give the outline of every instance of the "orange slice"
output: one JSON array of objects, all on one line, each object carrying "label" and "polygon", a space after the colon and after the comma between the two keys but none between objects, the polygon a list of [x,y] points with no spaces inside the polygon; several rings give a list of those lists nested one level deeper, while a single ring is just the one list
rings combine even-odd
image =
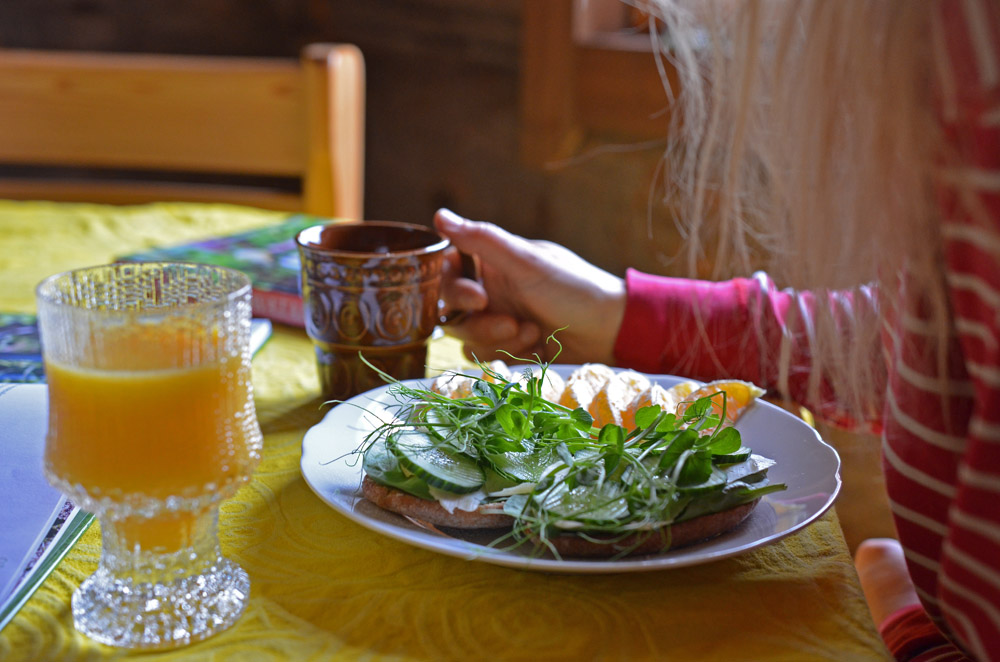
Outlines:
[{"label": "orange slice", "polygon": [[643,391],[637,394],[630,403],[622,416],[622,425],[631,431],[635,426],[635,415],[638,410],[647,406],[659,406],[663,412],[675,413],[679,403],[685,400],[697,387],[697,383],[690,381],[684,381],[666,389],[658,384],[653,384]]},{"label": "orange slice", "polygon": [[595,396],[608,380],[614,377],[615,371],[611,368],[603,364],[584,364],[576,369],[566,380],[563,392],[558,403],[572,409],[579,408],[587,409]]},{"label": "orange slice", "polygon": [[472,389],[473,379],[457,371],[449,371],[441,374],[434,379],[431,385],[430,390],[449,398],[454,399],[466,397],[472,394]]},{"label": "orange slice", "polygon": [[624,425],[624,419],[627,415],[629,406],[638,394],[646,390],[650,385],[649,379],[640,373],[628,369],[617,373],[605,382],[587,407],[588,411],[594,419],[594,426],[599,428],[610,423]]},{"label": "orange slice", "polygon": [[723,398],[717,393],[724,392],[726,409],[725,415],[726,421],[732,423],[759,397],[765,393],[764,389],[749,382],[737,380],[717,380],[708,383],[692,391],[678,407],[678,414],[682,414],[688,405],[703,397],[712,396],[713,407],[716,413],[721,416],[722,412]]},{"label": "orange slice", "polygon": [[690,396],[695,389],[698,388],[698,383],[693,381],[687,380],[689,381],[682,381],[667,389],[668,394],[675,398],[678,404]]}]

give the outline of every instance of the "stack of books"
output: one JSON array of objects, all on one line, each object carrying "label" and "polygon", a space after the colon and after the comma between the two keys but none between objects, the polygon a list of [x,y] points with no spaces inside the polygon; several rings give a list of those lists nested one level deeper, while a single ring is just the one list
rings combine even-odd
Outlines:
[{"label": "stack of books", "polygon": [[304,320],[300,284],[300,260],[294,237],[303,229],[329,221],[315,217],[301,214],[292,216],[281,223],[237,234],[169,247],[165,247],[119,257],[120,261],[174,261],[204,263],[236,269],[248,275],[253,285],[253,316],[296,327],[304,327]]}]

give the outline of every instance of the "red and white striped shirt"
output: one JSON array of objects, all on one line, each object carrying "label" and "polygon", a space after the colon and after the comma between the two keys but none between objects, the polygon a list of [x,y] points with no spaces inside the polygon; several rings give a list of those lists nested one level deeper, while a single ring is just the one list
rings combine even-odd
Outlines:
[{"label": "red and white striped shirt", "polygon": [[[935,334],[901,288],[898,316],[885,324],[884,349],[889,366],[883,416],[883,464],[890,504],[911,575],[925,609],[944,634],[977,660],[1000,659],[1000,8],[995,0],[945,0],[934,32],[940,69],[943,126],[965,169],[956,175],[974,190],[942,190],[942,237],[952,330],[945,365],[939,365]],[[783,393],[821,413],[837,413],[836,393],[810,369],[811,317],[818,302],[812,293],[777,289],[765,275],[717,283],[657,277],[629,271],[626,314],[615,348],[617,361],[634,369],[681,374],[709,380],[726,376],[750,380]],[[964,653],[943,638],[907,650],[911,660],[962,660]],[[855,314],[878,305],[872,292],[861,290],[849,295],[832,294],[826,304]]]}]

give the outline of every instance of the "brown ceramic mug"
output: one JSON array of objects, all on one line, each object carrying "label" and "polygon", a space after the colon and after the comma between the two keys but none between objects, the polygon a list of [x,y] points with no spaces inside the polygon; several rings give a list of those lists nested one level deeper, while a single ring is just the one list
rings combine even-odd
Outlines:
[{"label": "brown ceramic mug", "polygon": [[315,226],[302,231],[296,237],[302,265],[301,285],[304,304],[306,331],[313,342],[324,398],[345,399],[383,384],[383,379],[359,357],[399,380],[425,377],[427,342],[436,325],[449,321],[439,313],[439,304],[444,261],[451,242],[425,226],[385,221],[362,221]]}]

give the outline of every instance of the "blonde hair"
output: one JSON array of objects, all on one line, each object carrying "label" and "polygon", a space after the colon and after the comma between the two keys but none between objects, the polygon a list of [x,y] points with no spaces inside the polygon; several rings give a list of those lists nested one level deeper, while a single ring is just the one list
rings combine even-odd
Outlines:
[{"label": "blonde hair", "polygon": [[[936,164],[940,165],[942,138],[931,98],[935,59],[931,52],[934,1],[831,0],[626,0],[658,17],[665,44],[660,57],[680,72],[680,89],[667,91],[676,96],[670,146],[665,154],[664,181],[669,199],[680,201],[679,221],[691,274],[706,263],[711,265],[710,277],[720,279],[766,270],[778,286],[812,290],[819,298],[872,285],[880,288],[881,317],[892,316],[901,274],[928,308],[943,348],[947,338],[948,319],[940,255],[940,224],[933,188]],[[879,351],[880,316],[855,315],[850,334],[844,333],[844,309],[817,305],[812,348],[813,371],[828,378],[853,413],[868,416],[878,409],[885,383],[884,362]]]}]

